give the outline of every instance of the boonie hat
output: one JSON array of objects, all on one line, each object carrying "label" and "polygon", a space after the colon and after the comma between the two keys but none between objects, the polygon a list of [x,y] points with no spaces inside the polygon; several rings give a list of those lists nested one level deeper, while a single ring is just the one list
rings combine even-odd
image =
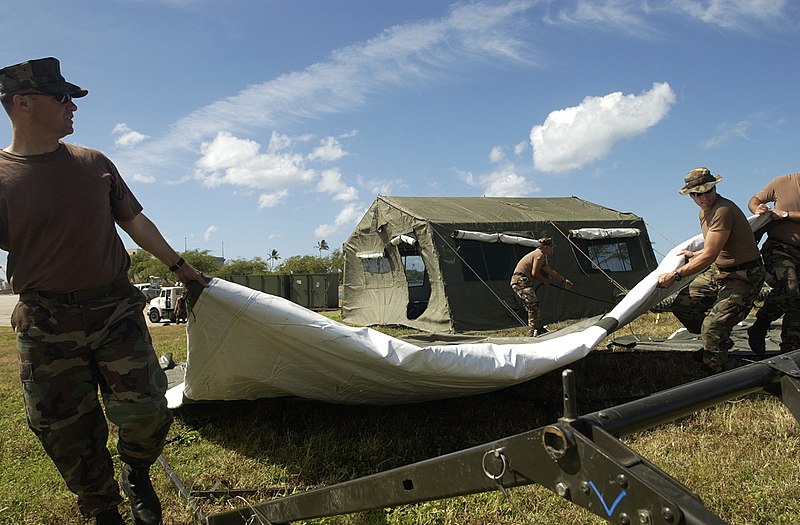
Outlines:
[{"label": "boonie hat", "polygon": [[88,94],[88,90],[82,88],[65,80],[60,71],[60,64],[57,58],[50,57],[30,60],[0,69],[0,94],[12,93],[22,91],[34,91],[57,95],[69,95],[75,98],[83,97]]},{"label": "boonie hat", "polygon": [[723,179],[721,175],[713,176],[708,168],[703,167],[699,167],[688,172],[684,179],[685,185],[678,191],[682,195],[686,195],[693,192],[704,193],[708,191]]}]

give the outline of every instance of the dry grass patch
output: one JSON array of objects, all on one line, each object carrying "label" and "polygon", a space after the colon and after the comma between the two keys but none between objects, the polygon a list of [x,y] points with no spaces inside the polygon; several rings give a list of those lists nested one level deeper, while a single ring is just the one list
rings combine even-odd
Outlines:
[{"label": "dry grass patch", "polygon": [[[532,382],[504,391],[468,398],[397,407],[351,407],[288,399],[193,405],[179,409],[164,456],[188,489],[253,489],[243,497],[258,503],[290,491],[340,482],[502,438],[552,422],[560,415],[561,403],[559,392],[549,384]],[[624,439],[625,443],[696,491],[713,511],[733,525],[800,524],[800,430],[796,421],[778,400],[764,395],[752,395]],[[0,329],[0,432],[0,524],[84,524],[57,473],[26,425],[19,388],[13,333],[8,328]],[[506,495],[499,491],[305,522],[316,525],[428,525],[597,524],[606,522],[564,501],[541,487],[531,486],[509,490]],[[624,361],[628,355],[620,352],[620,366],[599,376],[590,369],[579,371],[588,395],[582,393],[579,405],[581,413],[596,409],[590,397],[605,389],[613,397],[615,388],[641,383],[643,371]],[[154,482],[163,499],[166,525],[195,523],[194,514],[162,469],[154,466]],[[171,351],[177,361],[185,359],[185,326],[153,327],[152,334],[159,355]],[[644,333],[663,338],[676,329],[671,314],[647,314],[630,325],[630,333]],[[244,504],[239,498],[200,499],[204,512],[210,513]]]}]

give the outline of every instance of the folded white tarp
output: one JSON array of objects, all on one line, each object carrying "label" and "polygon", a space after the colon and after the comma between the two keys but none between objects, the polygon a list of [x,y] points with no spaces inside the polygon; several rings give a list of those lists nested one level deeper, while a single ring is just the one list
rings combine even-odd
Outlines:
[{"label": "folded white tarp", "polygon": [[570,236],[574,238],[594,240],[599,239],[609,238],[613,239],[618,238],[625,238],[638,237],[640,234],[640,230],[636,228],[580,228],[582,229],[569,230]]},{"label": "folded white tarp", "polygon": [[499,233],[492,233],[457,230],[452,233],[452,237],[458,239],[470,240],[488,243],[498,243],[520,245],[530,247],[538,247],[539,243],[538,240],[517,236]]},{"label": "folded white tarp", "polygon": [[406,235],[398,235],[390,240],[390,244],[396,246],[402,243],[408,244],[413,246],[416,242],[416,238]]},{"label": "folded white tarp", "polygon": [[[213,279],[194,306],[188,322],[188,356],[184,382],[168,391],[168,404],[174,408],[187,401],[238,400],[286,396],[296,396],[335,403],[389,405],[465,396],[496,390],[529,380],[582,358],[608,335],[677,290],[677,284],[669,289],[656,288],[658,274],[678,269],[685,261],[678,254],[684,249],[696,250],[702,247],[703,237],[699,235],[673,248],[654,271],[632,289],[613,310],[594,324],[580,331],[539,341],[507,344],[477,343],[420,347],[369,328],[354,328],[338,323],[287,300],[219,279]],[[754,230],[769,219],[759,218],[757,226],[751,217]]]}]

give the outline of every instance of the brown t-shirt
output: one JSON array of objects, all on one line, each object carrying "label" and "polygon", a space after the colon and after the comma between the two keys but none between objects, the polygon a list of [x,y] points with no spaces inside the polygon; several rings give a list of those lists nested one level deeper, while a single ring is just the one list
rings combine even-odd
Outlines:
[{"label": "brown t-shirt", "polygon": [[718,256],[715,262],[719,267],[727,267],[746,263],[757,259],[760,255],[752,230],[743,212],[731,201],[719,195],[713,207],[707,212],[700,210],[700,222],[704,239],[709,231],[731,231],[728,239]]},{"label": "brown t-shirt", "polygon": [[30,289],[53,292],[66,292],[97,287],[110,282],[129,268],[130,260],[116,229],[115,221],[130,221],[143,209],[124,182],[113,163],[99,151],[63,143],[54,151],[43,155],[19,156],[0,151],[0,248],[9,251],[7,273],[15,294]]},{"label": "brown t-shirt", "polygon": [[541,250],[537,248],[524,256],[519,260],[515,268],[514,273],[522,273],[531,280],[533,277],[533,267],[536,259],[541,259],[541,264],[538,269],[540,272],[543,267],[547,266],[547,257],[543,254]]},{"label": "brown t-shirt", "polygon": [[[763,203],[774,202],[776,207],[789,211],[800,211],[800,172],[774,178],[761,190],[754,196]],[[781,242],[800,247],[800,223],[788,220],[773,220],[768,226],[768,236]]]}]

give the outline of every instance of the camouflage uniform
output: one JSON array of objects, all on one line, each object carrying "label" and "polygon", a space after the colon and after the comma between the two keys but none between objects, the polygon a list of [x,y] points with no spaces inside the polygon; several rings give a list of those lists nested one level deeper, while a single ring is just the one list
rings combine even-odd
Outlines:
[{"label": "camouflage uniform", "polygon": [[724,369],[727,361],[727,352],[732,345],[730,334],[734,326],[746,318],[750,311],[764,280],[764,268],[760,265],[750,269],[731,272],[721,272],[715,263],[709,269],[695,277],[690,285],[679,292],[672,305],[672,311],[690,333],[700,333],[703,347],[703,359],[706,366],[717,371]]},{"label": "camouflage uniform", "polygon": [[784,352],[800,348],[800,294],[798,290],[798,268],[800,268],[800,248],[770,238],[766,240],[761,250],[767,272],[766,281],[772,289],[766,298],[763,306],[756,315],[756,319],[768,324],[784,315],[782,324],[780,350]]},{"label": "camouflage uniform", "polygon": [[22,291],[11,320],[16,333],[24,400],[29,426],[39,439],[69,487],[78,497],[78,506],[85,518],[119,504],[121,499],[110,454],[107,448],[108,427],[97,393],[99,387],[108,420],[118,427],[118,450],[121,460],[132,466],[146,466],[155,462],[161,452],[172,418],[164,397],[167,381],[154,352],[143,314],[145,297],[137,288],[126,284],[99,298],[75,303],[50,294]]},{"label": "camouflage uniform", "polygon": [[542,331],[543,326],[539,320],[539,308],[540,304],[531,279],[520,273],[516,273],[512,275],[510,284],[512,289],[521,300],[524,307],[528,315],[528,319],[529,335],[533,335],[538,331]]}]

